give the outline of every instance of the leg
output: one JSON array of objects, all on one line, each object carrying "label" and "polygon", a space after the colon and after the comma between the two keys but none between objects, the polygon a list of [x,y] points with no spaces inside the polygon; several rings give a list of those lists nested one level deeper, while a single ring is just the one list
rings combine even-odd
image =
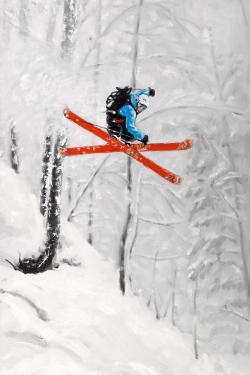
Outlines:
[{"label": "leg", "polygon": [[120,137],[121,139],[122,131],[122,126],[120,124],[108,123],[107,132],[108,130],[109,135],[110,135],[119,139]]}]

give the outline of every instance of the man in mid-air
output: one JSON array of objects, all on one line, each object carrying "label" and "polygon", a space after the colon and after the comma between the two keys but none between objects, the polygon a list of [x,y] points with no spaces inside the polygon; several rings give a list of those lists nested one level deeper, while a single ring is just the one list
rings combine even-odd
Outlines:
[{"label": "man in mid-air", "polygon": [[110,94],[107,99],[106,104],[107,123],[108,125],[107,129],[109,134],[125,143],[130,143],[134,141],[139,141],[145,144],[148,142],[148,135],[146,135],[136,128],[136,121],[137,115],[146,109],[149,104],[149,96],[155,96],[155,90],[151,88],[143,89],[134,89],[129,86],[122,88],[117,87],[115,91]]}]

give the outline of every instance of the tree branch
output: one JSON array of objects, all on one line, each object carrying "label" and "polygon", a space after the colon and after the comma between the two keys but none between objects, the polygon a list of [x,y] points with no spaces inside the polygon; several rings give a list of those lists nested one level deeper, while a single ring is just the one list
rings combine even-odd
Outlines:
[{"label": "tree branch", "polygon": [[98,167],[92,174],[87,182],[82,189],[78,197],[75,202],[74,206],[73,207],[70,211],[67,218],[68,221],[71,221],[72,218],[79,203],[81,199],[91,184],[102,168],[109,157],[111,155],[107,155],[102,161]]},{"label": "tree branch", "polygon": [[177,225],[182,223],[180,222],[164,222],[153,220],[147,218],[139,217],[139,220],[144,222],[157,225],[167,227],[174,225]]},{"label": "tree branch", "polygon": [[229,309],[227,305],[224,306],[226,307],[222,310],[225,311],[234,315],[246,321],[250,322],[250,319],[237,312],[233,310]]},{"label": "tree branch", "polygon": [[146,258],[144,259],[155,261],[155,260],[160,261],[169,261],[175,259],[183,258],[187,258],[188,257],[186,253],[182,254],[180,254],[171,256],[157,257],[158,258],[142,254],[136,254],[132,255],[132,258]]}]

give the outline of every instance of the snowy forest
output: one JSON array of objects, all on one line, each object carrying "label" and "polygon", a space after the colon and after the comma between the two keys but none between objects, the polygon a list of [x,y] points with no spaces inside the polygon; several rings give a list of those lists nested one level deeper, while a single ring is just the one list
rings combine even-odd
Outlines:
[{"label": "snowy forest", "polygon": [[[0,375],[35,374],[183,375],[188,373],[192,375],[249,375],[250,359],[250,181],[248,146],[250,137],[250,1],[240,0],[0,0],[0,83],[0,328]],[[146,155],[158,164],[182,177],[181,185],[173,185],[123,153],[64,156],[59,152],[62,148],[104,144],[101,140],[64,117],[66,107],[102,129],[106,128],[106,98],[115,88],[128,85],[137,88],[155,88],[156,96],[150,100],[150,108],[138,117],[137,126],[149,136],[150,143],[193,140],[193,148],[179,152],[152,152]]]}]

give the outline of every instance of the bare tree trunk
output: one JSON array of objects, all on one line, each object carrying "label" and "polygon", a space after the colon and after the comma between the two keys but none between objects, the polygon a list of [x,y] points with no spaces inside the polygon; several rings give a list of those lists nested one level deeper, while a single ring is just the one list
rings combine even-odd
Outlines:
[{"label": "bare tree trunk", "polygon": [[88,243],[91,245],[93,245],[93,199],[94,197],[93,186],[90,192],[89,199],[89,209],[88,226]]},{"label": "bare tree trunk", "polygon": [[0,16],[0,21],[1,29],[0,27],[1,38],[4,43],[9,43],[10,41],[10,33],[11,29],[9,19],[6,15],[8,11],[8,4],[5,0],[1,0],[0,5],[0,9],[2,10]]},{"label": "bare tree trunk", "polygon": [[[99,74],[100,52],[100,45],[99,43],[97,48],[96,55],[96,65],[94,71],[94,78],[93,76],[94,88],[95,91],[94,96],[94,107],[95,117],[97,116],[98,106],[98,96],[99,78]],[[89,205],[88,228],[88,243],[92,245],[93,243],[93,223],[94,217],[93,213],[94,201],[94,196],[93,185],[92,183],[89,198]],[[100,39],[101,34],[102,10],[102,0],[97,0],[96,9],[97,9],[96,28],[96,40]],[[102,162],[100,168],[98,171],[98,173],[104,164]]]},{"label": "bare tree trunk", "polygon": [[247,29],[249,28],[249,22],[247,12],[245,6],[244,0],[239,0],[240,5],[242,13],[242,14],[244,21],[245,24]]},{"label": "bare tree trunk", "polygon": [[[128,199],[127,214],[123,229],[120,243],[119,256],[120,280],[120,287],[122,294],[125,294],[126,282],[126,264],[125,266],[126,258],[126,245],[128,237],[129,231],[133,217],[132,210],[131,212],[132,204],[132,183],[133,185],[132,177],[131,158],[127,156],[127,191]],[[141,17],[141,11],[143,3],[143,0],[138,0],[135,28],[134,41],[134,45],[132,63],[132,70],[131,85],[136,88],[136,73],[137,69],[138,49],[138,42],[140,25]]]},{"label": "bare tree trunk", "polygon": [[50,8],[50,14],[49,18],[48,27],[46,38],[47,42],[51,42],[53,38],[55,30],[56,23],[58,11],[59,11],[60,0],[53,0],[53,1]]},{"label": "bare tree trunk", "polygon": [[144,0],[138,0],[137,11],[136,21],[135,25],[134,42],[133,54],[132,63],[132,72],[131,83],[132,87],[136,87],[136,79],[138,60],[138,55],[139,37],[139,33],[141,20],[141,16],[143,4]]},{"label": "bare tree trunk", "polygon": [[[97,97],[99,82],[99,74],[100,54],[100,50],[101,46],[99,42],[97,47],[96,54],[96,64],[94,72],[94,84],[95,92],[94,101],[95,99],[94,106],[95,110],[97,113],[98,101],[98,97]],[[96,29],[96,40],[98,41],[101,36],[102,28],[102,0],[97,0],[97,10]]]},{"label": "bare tree trunk", "polygon": [[45,136],[44,149],[42,163],[42,174],[41,181],[40,202],[40,211],[43,216],[45,216],[47,207],[48,190],[49,186],[48,187],[49,182],[50,162],[52,154],[52,134]]},{"label": "bare tree trunk", "polygon": [[194,281],[193,301],[193,340],[194,354],[196,359],[198,360],[199,358],[198,346],[197,331],[197,303],[198,285],[198,276]]},{"label": "bare tree trunk", "polygon": [[176,310],[175,306],[176,292],[176,281],[177,275],[176,266],[174,269],[173,281],[172,290],[172,299],[171,297],[172,302],[171,315],[171,320],[174,327],[176,325],[175,320],[175,316]]},{"label": "bare tree trunk", "polygon": [[137,190],[135,204],[134,221],[132,230],[131,243],[128,252],[128,260],[127,269],[128,279],[130,284],[131,290],[132,288],[132,281],[133,283],[131,268],[130,269],[131,260],[133,255],[133,251],[136,241],[138,235],[139,217],[140,194],[141,190],[141,174],[140,172],[139,177],[137,183]]},{"label": "bare tree trunk", "polygon": [[[245,4],[245,0],[239,0],[239,4],[241,9],[242,15],[244,21],[246,32],[246,38],[248,45],[247,43],[248,51],[248,55],[249,53],[249,43],[248,43],[250,36],[250,26],[249,15]],[[248,70],[248,78],[247,76],[248,82],[248,103],[250,103],[250,81],[249,83],[250,78],[249,69]]]},{"label": "bare tree trunk", "polygon": [[38,258],[26,258],[22,260],[20,258],[17,268],[24,273],[37,273],[45,271],[52,267],[52,263],[56,253],[57,248],[59,244],[60,230],[60,204],[62,181],[62,156],[59,151],[60,148],[66,146],[66,141],[64,136],[58,134],[55,144],[53,156],[53,163],[51,175],[51,185],[49,197],[48,201],[48,205],[46,229],[46,238],[44,248],[41,254]]},{"label": "bare tree trunk", "polygon": [[63,39],[61,45],[62,53],[62,57],[66,59],[70,60],[72,52],[73,52],[74,40],[74,36],[76,31],[77,23],[77,16],[76,11],[77,9],[76,4],[76,0],[64,0],[64,5],[63,26]]},{"label": "bare tree trunk", "polygon": [[28,0],[20,0],[19,17],[19,30],[20,34],[22,34],[26,36],[28,35]]},{"label": "bare tree trunk", "polygon": [[119,282],[121,291],[124,296],[125,293],[126,282],[125,279],[125,257],[126,243],[128,235],[129,226],[132,219],[131,205],[132,203],[131,198],[132,200],[132,185],[131,164],[131,160],[132,159],[128,158],[127,171],[127,189],[128,203],[126,220],[124,224],[123,230],[120,243],[119,256],[119,270],[120,268],[119,277]]},{"label": "bare tree trunk", "polygon": [[156,286],[156,279],[157,269],[157,265],[159,250],[156,251],[153,267],[153,293],[152,293],[154,301],[154,306],[156,314],[156,319],[159,320],[161,319],[161,315],[160,311],[158,307],[157,299]]},{"label": "bare tree trunk", "polygon": [[156,270],[159,257],[158,258],[159,250],[157,250],[154,256],[155,257],[149,257],[149,259],[153,262],[152,269],[152,278],[151,289],[151,293],[148,299],[147,304],[148,307],[153,307],[156,313],[156,318],[158,321],[161,317],[160,311],[159,311],[157,302],[156,291]]},{"label": "bare tree trunk", "polygon": [[17,136],[15,126],[13,122],[12,122],[10,130],[10,160],[11,166],[16,173],[19,173],[19,164],[20,166],[19,159],[18,151]]},{"label": "bare tree trunk", "polygon": [[67,197],[68,205],[70,205],[72,201],[72,196],[73,182],[71,177],[68,177],[67,180]]},{"label": "bare tree trunk", "polygon": [[66,141],[65,137],[61,133],[57,137],[54,148],[53,162],[51,176],[51,186],[49,198],[48,203],[47,226],[47,237],[45,247],[45,251],[48,256],[47,258],[51,264],[56,252],[57,247],[59,243],[60,229],[60,206],[62,183],[62,162],[63,158],[59,151],[61,147],[62,148],[66,146]]}]

